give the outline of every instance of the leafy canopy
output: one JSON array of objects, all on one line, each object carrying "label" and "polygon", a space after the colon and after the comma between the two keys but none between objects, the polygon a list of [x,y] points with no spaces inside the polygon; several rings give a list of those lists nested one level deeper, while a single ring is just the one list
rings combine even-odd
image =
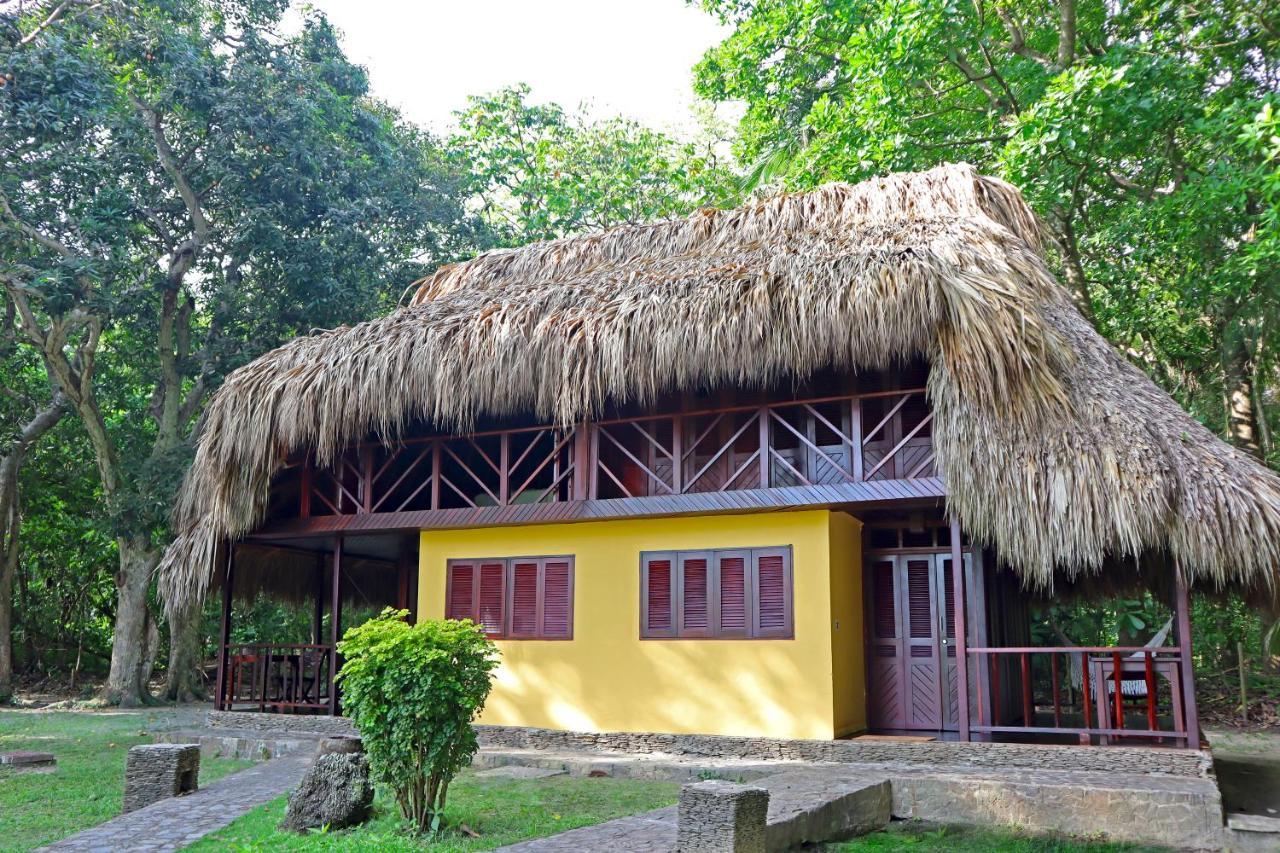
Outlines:
[{"label": "leafy canopy", "polygon": [[375,778],[393,790],[401,813],[420,832],[438,832],[450,781],[457,772],[468,765],[478,746],[471,719],[481,710],[491,688],[491,673],[498,663],[496,646],[470,620],[426,620],[410,626],[405,620],[409,611],[387,609],[378,617],[347,631],[338,648],[346,660],[337,677],[342,689],[343,708],[361,733]]}]

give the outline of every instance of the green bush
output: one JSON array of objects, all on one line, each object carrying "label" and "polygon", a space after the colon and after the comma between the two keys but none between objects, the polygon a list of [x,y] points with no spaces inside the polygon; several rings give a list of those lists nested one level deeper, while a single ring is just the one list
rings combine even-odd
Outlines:
[{"label": "green bush", "polygon": [[497,665],[497,649],[472,621],[429,620],[410,626],[405,620],[408,611],[386,610],[378,617],[347,631],[338,648],[346,660],[337,678],[342,688],[342,706],[361,734],[375,779],[387,785],[394,793],[402,815],[420,832],[439,832],[449,784],[456,772],[469,764],[478,746],[471,722],[490,692],[492,671]]}]

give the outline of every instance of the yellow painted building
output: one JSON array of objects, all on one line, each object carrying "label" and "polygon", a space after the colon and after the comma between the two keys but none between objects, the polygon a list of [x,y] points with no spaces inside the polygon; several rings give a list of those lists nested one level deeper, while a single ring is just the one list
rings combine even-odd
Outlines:
[{"label": "yellow painted building", "polygon": [[[597,732],[659,732],[811,738],[831,738],[866,728],[860,523],[846,514],[823,509],[792,512],[621,520],[497,528],[425,531],[420,534],[418,617],[445,617],[448,561],[570,554],[574,561],[572,639],[557,640],[497,640],[503,659],[480,723]],[[641,559],[647,552],[789,547],[792,555],[793,638],[785,639],[641,639]]]}]

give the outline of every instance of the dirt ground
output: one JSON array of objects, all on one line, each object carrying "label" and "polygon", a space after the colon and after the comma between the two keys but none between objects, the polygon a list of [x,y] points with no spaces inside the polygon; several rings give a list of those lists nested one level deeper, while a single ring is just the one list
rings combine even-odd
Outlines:
[{"label": "dirt ground", "polygon": [[1230,814],[1246,814],[1280,820],[1280,731],[1261,732],[1251,731],[1207,730],[1206,734],[1210,742],[1225,809]]}]

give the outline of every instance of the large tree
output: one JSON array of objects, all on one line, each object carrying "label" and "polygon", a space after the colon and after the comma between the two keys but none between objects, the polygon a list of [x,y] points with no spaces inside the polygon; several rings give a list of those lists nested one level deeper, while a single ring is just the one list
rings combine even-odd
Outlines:
[{"label": "large tree", "polygon": [[621,117],[592,119],[583,111],[569,112],[559,105],[530,103],[528,86],[518,85],[470,99],[467,107],[457,113],[458,128],[449,145],[454,157],[472,173],[472,189],[495,238],[508,246],[593,230],[686,214],[695,207],[721,200],[733,187],[731,165],[714,122],[707,120],[696,139],[683,140]]},{"label": "large tree", "polygon": [[[16,327],[78,419],[89,443],[119,556],[114,634],[106,699],[134,703],[146,696],[149,586],[165,537],[167,509],[188,454],[188,439],[204,400],[225,372],[295,333],[361,318],[386,305],[423,266],[452,256],[469,233],[458,182],[433,141],[369,97],[365,72],[345,58],[325,18],[309,12],[296,33],[281,29],[285,0],[146,0],[142,2],[68,2],[24,3],[0,19],[0,158],[0,278],[15,309]],[[192,614],[171,613],[170,695],[190,694]]]},{"label": "large tree", "polygon": [[1249,452],[1260,452],[1259,378],[1274,375],[1275,313],[1280,302],[1280,166],[1276,119],[1280,25],[1275,0],[1128,0],[1116,4],[1082,0],[839,1],[827,0],[703,0],[702,5],[734,27],[731,36],[708,52],[696,70],[696,87],[705,97],[746,101],[739,148],[756,180],[798,188],[833,179],[854,180],[890,170],[927,168],[943,161],[968,160],[1019,185],[1044,218],[1055,239],[1062,275],[1099,327],[1204,418]]}]

